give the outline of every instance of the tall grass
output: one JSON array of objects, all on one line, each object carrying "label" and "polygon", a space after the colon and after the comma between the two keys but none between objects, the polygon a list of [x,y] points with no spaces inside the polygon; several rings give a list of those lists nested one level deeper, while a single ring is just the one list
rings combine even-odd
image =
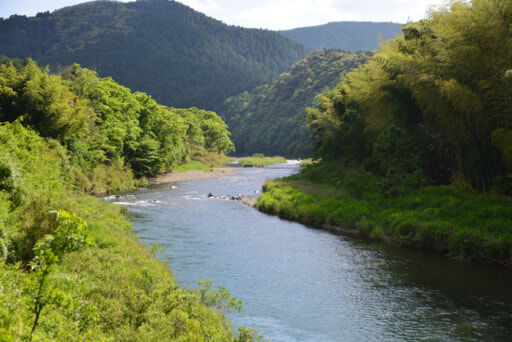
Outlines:
[{"label": "tall grass", "polygon": [[[0,237],[0,341],[253,341],[258,339],[255,330],[242,328],[237,335],[225,314],[226,310],[240,308],[240,302],[232,299],[224,289],[214,290],[206,285],[197,290],[179,288],[167,263],[155,258],[155,249],[142,244],[133,233],[124,209],[76,191],[72,165],[59,143],[46,140],[17,123],[0,125]],[[53,253],[37,254],[38,246],[52,240],[60,232],[55,212],[62,210],[76,214],[88,227],[88,238],[92,242],[85,247],[56,257]],[[119,184],[130,178],[118,176],[124,174],[121,163],[116,170],[100,169],[97,178],[86,178],[96,187],[98,181]],[[78,235],[71,235],[64,242],[71,244],[77,241]],[[51,272],[42,260],[52,260]],[[45,272],[34,272],[36,263]]]},{"label": "tall grass", "polygon": [[189,162],[181,165],[177,167],[172,171],[177,172],[182,172],[196,170],[207,172],[209,172],[213,171],[213,169],[198,161],[191,161]]},{"label": "tall grass", "polygon": [[236,159],[228,157],[223,153],[205,150],[193,152],[189,159],[192,161],[197,161],[211,168],[216,167],[220,167],[229,162]]},{"label": "tall grass", "polygon": [[393,197],[381,194],[378,179],[355,170],[345,170],[343,180],[339,177],[337,184],[327,172],[317,175],[321,181],[312,181],[310,170],[303,174],[264,183],[264,193],[258,198],[257,207],[262,211],[307,224],[334,230],[350,229],[355,233],[401,245],[406,245],[447,254],[456,258],[490,262],[512,267],[512,202],[510,198],[491,194],[485,195],[451,186],[432,186],[417,190],[410,189],[407,193],[399,197]]},{"label": "tall grass", "polygon": [[246,157],[238,159],[238,162],[240,166],[245,167],[264,167],[272,165],[281,164],[288,162],[285,158],[277,156],[275,157],[267,157],[262,154],[254,154],[254,155],[250,157]]}]

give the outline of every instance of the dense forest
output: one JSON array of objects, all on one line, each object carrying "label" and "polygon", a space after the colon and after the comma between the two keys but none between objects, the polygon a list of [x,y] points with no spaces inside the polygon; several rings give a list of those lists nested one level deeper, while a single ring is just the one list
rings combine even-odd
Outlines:
[{"label": "dense forest", "polygon": [[48,69],[41,69],[29,58],[26,63],[16,62],[16,66],[9,61],[0,67],[0,120],[4,122],[18,122],[35,130],[43,137],[55,140],[66,149],[76,182],[76,186],[87,192],[100,193],[122,187],[124,180],[131,182],[134,174],[137,178],[152,176],[171,169],[182,163],[193,153],[205,150],[210,152],[227,153],[235,150],[226,125],[219,116],[212,112],[196,109],[176,109],[160,105],[147,94],[139,92],[133,93],[127,88],[118,84],[111,78],[99,78],[95,72],[75,64],[62,69],[60,75],[50,74]]},{"label": "dense forest", "polygon": [[294,63],[307,55],[307,48],[275,32],[230,26],[195,11],[179,2],[164,0],[148,0],[125,3],[110,1],[95,1],[61,9],[51,13],[40,13],[33,17],[14,15],[7,19],[0,19],[0,52],[12,58],[32,58],[43,65],[49,64],[52,71],[60,71],[61,67],[76,63],[96,71],[101,76],[109,76],[132,89],[147,92],[160,103],[180,107],[195,107],[213,110],[225,99],[268,81]]},{"label": "dense forest", "polygon": [[333,22],[323,25],[309,27],[297,28],[289,30],[280,31],[280,33],[287,37],[308,47],[316,50],[325,48],[332,49],[337,49],[347,51],[351,50],[356,51],[372,51],[378,49],[378,44],[383,42],[388,39],[392,39],[399,35],[402,24],[391,23],[363,22]]},{"label": "dense forest", "polygon": [[512,39],[511,35],[512,9],[510,1],[479,0],[472,3],[456,2],[448,9],[433,13],[431,19],[404,26],[402,36],[384,45],[364,66],[349,74],[344,82],[322,96],[318,108],[309,111],[309,124],[313,131],[316,155],[324,159],[343,159],[358,162],[377,174],[387,177],[393,186],[404,184],[419,186],[427,184],[446,184],[456,181],[484,192],[494,188],[506,192],[511,191],[512,154],[510,149],[512,140]]},{"label": "dense forest", "polygon": [[320,50],[295,64],[270,83],[258,87],[248,92],[244,92],[235,97],[227,99],[221,113],[233,134],[232,138],[236,146],[237,154],[246,155],[260,152],[269,155],[282,155],[288,157],[307,157],[312,155],[312,143],[309,132],[306,127],[306,107],[314,105],[317,94],[339,82],[341,75],[356,67],[367,60],[369,54],[359,53],[350,53],[333,50]]},{"label": "dense forest", "polygon": [[76,64],[63,68],[60,75],[51,74],[31,61],[10,61],[4,58],[0,70],[0,249],[1,292],[0,299],[0,340],[194,340],[251,341],[259,339],[254,330],[243,328],[236,334],[224,314],[231,309],[240,310],[242,303],[223,288],[213,289],[210,282],[202,282],[197,290],[180,289],[166,263],[153,258],[158,249],[142,245],[134,236],[121,208],[98,200],[88,195],[126,188],[140,183],[145,177],[173,168],[196,152],[218,153],[231,151],[233,147],[225,124],[215,113],[196,109],[175,109],[160,105],[145,93],[134,93],[109,78],[99,78],[96,73]]},{"label": "dense forest", "polygon": [[[354,225],[367,235],[435,250],[455,256],[496,262],[512,266],[512,213],[510,196],[512,192],[512,1],[475,0],[470,3],[458,0],[441,10],[431,13],[428,19],[402,27],[403,35],[384,44],[368,62],[349,74],[343,81],[320,97],[318,106],[308,110],[308,126],[312,131],[316,164],[286,186],[282,184],[268,184],[268,191],[274,186],[275,193],[261,200],[261,208],[280,213],[285,216],[302,218],[311,222]],[[300,181],[319,183],[332,188],[331,196],[319,196],[320,190],[309,193]],[[284,204],[280,206],[276,198],[280,198]]]}]

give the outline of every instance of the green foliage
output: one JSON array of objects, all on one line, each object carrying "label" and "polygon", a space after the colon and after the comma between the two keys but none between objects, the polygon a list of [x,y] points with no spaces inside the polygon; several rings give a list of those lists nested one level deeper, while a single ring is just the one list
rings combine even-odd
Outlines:
[{"label": "green foliage", "polygon": [[50,64],[52,71],[75,62],[95,70],[102,76],[111,76],[119,82],[133,89],[147,91],[160,103],[181,107],[195,106],[216,110],[224,99],[268,81],[307,54],[305,47],[275,32],[230,26],[195,11],[179,2],[162,0],[124,2],[111,1],[95,1],[69,7],[50,13],[40,13],[34,17],[29,17],[14,15],[7,19],[0,19],[0,51],[10,57],[34,58],[44,65]]},{"label": "green foliage", "polygon": [[[146,170],[153,174],[162,172],[172,168],[181,163],[190,149],[187,145],[188,136],[186,127],[189,123],[171,109],[158,104],[149,96],[143,93],[136,93],[135,95],[141,106],[140,119],[140,125],[144,134],[140,141],[134,154],[136,157],[142,153],[147,154],[143,160],[132,160],[132,167],[142,173]],[[153,150],[153,156],[148,152]]]},{"label": "green foliage", "polygon": [[201,301],[206,305],[216,310],[228,313],[232,310],[237,310],[235,311],[241,312],[243,304],[243,301],[238,299],[235,297],[231,297],[229,293],[226,288],[222,286],[217,289],[212,289],[212,282],[208,280],[200,280],[199,283],[199,287],[196,291],[199,296]]},{"label": "green foliage", "polygon": [[328,160],[356,161],[367,170],[387,178],[391,193],[398,195],[408,186],[422,187],[429,184],[447,184],[463,175],[464,181],[458,181],[482,191],[488,191],[495,184],[501,183],[511,173],[510,140],[512,109],[512,90],[508,78],[512,56],[510,28],[512,15],[512,1],[479,0],[470,2],[455,1],[437,11],[433,11],[428,19],[403,26],[404,35],[384,44],[366,64],[348,75],[338,86],[321,97],[318,107],[309,111],[309,123],[315,143],[315,157]]},{"label": "green foliage", "polygon": [[325,48],[338,49],[346,51],[352,50],[355,51],[372,51],[378,49],[378,45],[384,39],[394,39],[400,32],[401,24],[384,22],[380,23],[370,22],[333,22],[323,25],[309,27],[297,28],[279,32],[285,36],[310,48],[317,50]]},{"label": "green foliage", "polygon": [[305,173],[284,179],[266,182],[264,186],[265,193],[258,198],[257,207],[263,211],[337,232],[350,232],[403,245],[449,254],[454,257],[502,264],[512,268],[512,214],[510,198],[493,195],[483,195],[449,186],[430,186],[419,190],[411,189],[399,197],[389,197],[382,183],[382,179],[364,171],[323,165],[307,166]]},{"label": "green foliage", "polygon": [[282,164],[288,162],[285,158],[277,156],[275,157],[266,157],[262,154],[255,154],[251,157],[246,157],[237,159],[239,165],[242,167],[265,167],[271,165]]},{"label": "green foliage", "polygon": [[34,132],[23,128],[19,122],[12,124],[0,124],[0,162],[4,167],[4,175],[10,174],[3,182],[0,192],[0,231],[7,242],[8,252],[7,261],[18,261],[29,262],[33,256],[32,250],[36,242],[46,234],[51,234],[56,226],[55,215],[49,213],[49,210],[61,207],[65,200],[60,194],[66,188],[71,186],[71,180],[62,167],[66,162],[59,153],[60,151],[58,143],[52,142],[55,148],[50,148],[48,143]]},{"label": "green foliage", "polygon": [[234,151],[235,148],[229,137],[231,133],[227,130],[227,126],[218,115],[213,112],[202,110],[193,107],[188,109],[174,109],[177,114],[184,118],[188,125],[187,133],[189,137],[190,148],[194,150],[200,150],[204,148],[209,151],[221,153],[228,153]]},{"label": "green foliage", "polygon": [[32,340],[33,333],[37,327],[41,313],[46,306],[51,305],[58,307],[69,305],[65,302],[73,301],[72,297],[54,289],[48,288],[47,279],[54,266],[64,254],[80,249],[81,247],[93,245],[92,241],[87,237],[87,228],[82,219],[73,214],[71,215],[65,211],[54,211],[57,217],[58,225],[55,231],[55,235],[48,235],[34,246],[34,257],[30,264],[34,281],[34,285],[26,290],[33,299],[34,305],[32,310],[34,315],[34,320],[30,334],[30,340]]},{"label": "green foliage", "polygon": [[240,307],[241,303],[230,296],[224,288],[216,290],[203,288],[203,294],[179,288],[166,264],[152,258],[149,249],[136,240],[120,209],[76,192],[104,193],[140,184],[145,179],[134,180],[134,174],[141,177],[158,173],[175,167],[194,154],[222,156],[233,148],[226,126],[215,113],[195,109],[175,109],[159,105],[146,94],[132,92],[109,78],[101,79],[93,72],[75,65],[64,69],[61,76],[51,75],[29,59],[25,64],[6,63],[0,66],[0,112],[2,116],[0,126],[0,331],[0,340],[188,340],[231,341],[237,339],[223,310]]},{"label": "green foliage", "polygon": [[512,170],[512,130],[508,130],[500,128],[492,132],[492,138],[494,143],[501,153],[506,166],[510,170]]},{"label": "green foliage", "polygon": [[14,121],[20,116],[24,116],[24,121],[36,128],[42,136],[56,138],[71,135],[81,138],[88,132],[87,109],[67,88],[56,75],[50,75],[47,69],[40,69],[33,61],[28,60],[26,65],[17,70],[12,63],[0,65],[0,121]]},{"label": "green foliage", "polygon": [[49,268],[54,264],[65,254],[79,249],[85,246],[92,246],[93,242],[88,237],[88,228],[82,219],[74,214],[62,210],[49,212],[56,215],[57,226],[54,235],[46,235],[34,248],[35,256],[31,263],[31,269],[39,272]]},{"label": "green foliage", "polygon": [[23,204],[25,195],[19,184],[17,184],[17,180],[12,173],[10,166],[6,164],[0,164],[0,191],[7,195],[7,199],[11,202],[12,207],[17,207]]},{"label": "green foliage", "polygon": [[228,157],[223,153],[214,152],[202,150],[194,152],[190,156],[191,161],[197,161],[211,168],[224,166],[227,163],[236,161],[236,158]]},{"label": "green foliage", "polygon": [[342,158],[360,161],[367,157],[371,148],[364,133],[365,127],[364,123],[358,116],[356,111],[345,108],[345,99],[344,92],[338,87],[319,96],[317,108],[307,108],[307,115],[308,127],[311,131],[314,143],[315,158],[322,158],[328,160]]},{"label": "green foliage", "polygon": [[290,67],[287,71],[269,83],[226,100],[224,109],[220,111],[231,129],[238,154],[244,155],[257,152],[273,155],[278,154],[293,158],[310,156],[312,151],[310,134],[306,127],[305,113],[306,107],[316,104],[318,93],[338,82],[341,74],[354,68],[367,60],[368,55],[361,53],[349,53],[332,50],[321,50],[314,53]]},{"label": "green foliage", "polygon": [[182,172],[194,170],[198,170],[206,172],[211,172],[212,168],[209,167],[202,163],[198,161],[192,161],[187,163],[179,166],[172,171],[177,172]]},{"label": "green foliage", "polygon": [[[241,302],[230,296],[224,288],[203,287],[199,290],[181,289],[174,279],[167,264],[152,257],[150,249],[138,241],[132,232],[130,224],[124,216],[122,208],[76,192],[72,172],[78,169],[59,141],[43,139],[33,130],[23,127],[21,122],[0,124],[0,164],[2,168],[2,185],[0,192],[0,341],[32,340],[43,341],[168,341],[228,341],[249,340],[258,333],[244,332],[236,335],[223,310],[240,307]],[[23,191],[23,201],[17,201],[12,189]]]},{"label": "green foliage", "polygon": [[[57,139],[65,148],[59,147],[64,159],[68,159],[76,187],[82,191],[99,194],[133,187],[147,177],[173,169],[193,154],[198,152],[227,153],[234,149],[225,123],[214,112],[201,110],[196,108],[184,109],[169,108],[158,104],[145,93],[132,93],[129,89],[118,84],[110,78],[99,78],[95,72],[82,68],[77,64],[64,68],[60,76],[50,75],[47,69],[41,69],[30,59],[17,69],[11,62],[0,66],[0,121],[19,121],[35,129],[43,136]],[[9,194],[22,200],[22,192],[11,181],[8,164],[2,170],[3,187],[10,187]],[[135,182],[133,175],[142,180]]]},{"label": "green foliage", "polygon": [[258,334],[258,331],[254,329],[241,326],[238,327],[239,333],[239,337],[235,338],[234,342],[260,342],[264,341],[263,339],[263,335]]}]

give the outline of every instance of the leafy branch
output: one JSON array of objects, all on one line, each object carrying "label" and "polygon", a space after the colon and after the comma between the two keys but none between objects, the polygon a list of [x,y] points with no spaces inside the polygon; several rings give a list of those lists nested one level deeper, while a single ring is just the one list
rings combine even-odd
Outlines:
[{"label": "leafy branch", "polygon": [[54,289],[48,288],[48,277],[60,259],[65,254],[94,244],[92,240],[88,235],[88,228],[85,222],[79,217],[62,210],[53,212],[57,215],[59,224],[54,235],[46,235],[34,248],[34,252],[35,256],[30,264],[35,279],[29,292],[33,297],[34,305],[32,311],[34,314],[34,320],[30,334],[30,340],[32,340],[32,336],[38,325],[41,313],[46,306],[50,304],[54,304],[58,307],[67,307],[72,303],[73,299],[62,292]]}]

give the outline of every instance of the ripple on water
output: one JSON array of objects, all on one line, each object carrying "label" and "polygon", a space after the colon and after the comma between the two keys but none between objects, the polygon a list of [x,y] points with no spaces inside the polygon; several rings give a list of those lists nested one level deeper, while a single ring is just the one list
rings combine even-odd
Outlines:
[{"label": "ripple on water", "polygon": [[233,323],[257,328],[271,341],[387,341],[408,340],[457,341],[508,340],[512,333],[512,300],[509,294],[512,287],[512,275],[502,270],[456,263],[435,255],[401,249],[354,238],[338,236],[266,215],[236,201],[206,200],[206,193],[255,195],[266,178],[281,177],[296,171],[277,168],[268,169],[239,169],[236,174],[214,179],[178,183],[175,189],[165,186],[152,187],[129,194],[135,197],[109,198],[104,200],[121,202],[138,215],[132,217],[134,228],[144,242],[150,244],[158,242],[166,251],[160,256],[169,261],[179,282],[185,286],[196,286],[199,279],[212,279],[214,286],[225,285],[230,293],[244,299],[244,312],[230,314]]}]

